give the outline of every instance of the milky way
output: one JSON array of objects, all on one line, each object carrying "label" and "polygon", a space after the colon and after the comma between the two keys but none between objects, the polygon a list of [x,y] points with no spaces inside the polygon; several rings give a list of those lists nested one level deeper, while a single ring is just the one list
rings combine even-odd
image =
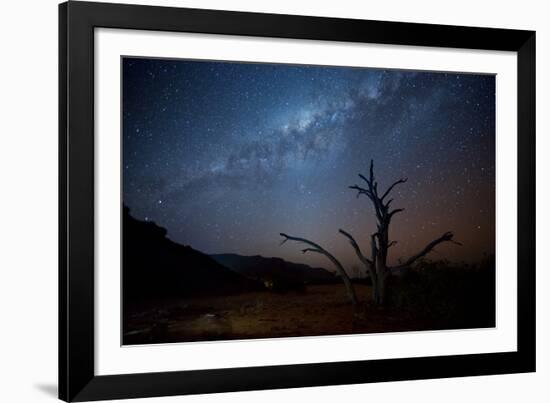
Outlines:
[{"label": "milky way", "polygon": [[207,253],[233,252],[238,254],[273,256],[329,268],[322,256],[303,255],[298,244],[280,245],[280,232],[305,237],[322,244],[350,268],[359,264],[345,238],[338,234],[339,227],[351,232],[365,249],[375,228],[374,211],[367,198],[359,197],[347,187],[360,182],[357,173],[367,173],[371,158],[381,189],[403,176],[410,180],[395,189],[393,206],[406,208],[391,221],[390,238],[399,242],[391,250],[390,261],[405,258],[445,231],[452,231],[463,246],[441,244],[430,258],[472,261],[494,252],[495,198],[495,77],[491,75],[456,74],[334,67],[126,58],[122,60],[123,76],[123,200],[137,219],[153,221],[167,229],[169,238]]}]

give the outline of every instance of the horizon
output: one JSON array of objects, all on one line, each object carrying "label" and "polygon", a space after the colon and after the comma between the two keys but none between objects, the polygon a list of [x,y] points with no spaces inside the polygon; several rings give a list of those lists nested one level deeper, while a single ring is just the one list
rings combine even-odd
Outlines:
[{"label": "horizon", "polygon": [[[188,247],[208,257],[224,255],[233,255],[246,258],[255,257],[266,259],[280,259],[288,263],[305,265],[313,269],[323,269],[337,276],[340,276],[334,267],[330,267],[328,262],[322,263],[316,266],[308,263],[293,261],[280,256],[276,256],[257,254],[243,254],[236,252],[206,252],[192,246],[194,245],[180,243],[175,240],[170,238],[168,233],[166,233],[166,239],[183,247]],[[361,263],[359,262],[350,266],[345,266],[344,268],[349,276],[354,279],[361,278],[365,278],[367,275],[365,268],[361,267]],[[485,259],[489,258],[495,254],[481,256],[479,259],[469,262],[472,265],[483,263]],[[129,209],[129,215],[134,219],[141,222],[151,223],[165,230],[165,228],[150,220],[139,220],[131,214],[131,209]],[[432,259],[428,256],[424,259],[429,262],[446,262],[446,259]],[[449,262],[455,265],[457,264],[466,265],[469,264],[464,261]]]}]

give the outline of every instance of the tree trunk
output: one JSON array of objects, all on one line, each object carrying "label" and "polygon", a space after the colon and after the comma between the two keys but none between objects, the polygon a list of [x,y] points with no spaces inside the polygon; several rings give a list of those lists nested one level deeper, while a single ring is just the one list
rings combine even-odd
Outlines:
[{"label": "tree trunk", "polygon": [[383,305],[386,303],[387,273],[388,275],[387,259],[389,236],[389,220],[383,214],[378,226],[379,231],[377,236],[378,242],[376,260],[377,288],[377,296],[376,305]]},{"label": "tree trunk", "polygon": [[382,305],[386,304],[387,300],[387,283],[388,283],[387,279],[388,275],[387,268],[381,265],[380,265],[377,271],[378,275],[377,276],[376,282],[373,282],[373,287],[372,291],[373,301],[375,305]]},{"label": "tree trunk", "polygon": [[379,302],[378,281],[375,281],[377,280],[373,278],[372,281],[372,299],[374,304],[377,305],[378,305]]}]

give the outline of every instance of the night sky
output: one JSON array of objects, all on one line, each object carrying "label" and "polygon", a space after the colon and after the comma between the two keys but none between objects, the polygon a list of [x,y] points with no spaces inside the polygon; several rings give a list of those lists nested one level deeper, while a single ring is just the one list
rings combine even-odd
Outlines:
[{"label": "night sky", "polygon": [[333,269],[322,255],[300,253],[301,245],[289,241],[280,247],[280,232],[315,240],[339,258],[353,274],[353,266],[360,266],[348,241],[338,233],[339,227],[353,234],[368,255],[370,234],[375,231],[375,216],[370,200],[347,187],[361,182],[357,173],[368,174],[369,160],[374,159],[375,172],[381,191],[400,177],[408,177],[408,182],[394,189],[392,207],[406,210],[393,217],[389,239],[399,242],[390,249],[390,263],[409,256],[446,231],[452,231],[463,246],[447,243],[438,246],[429,258],[473,262],[495,251],[495,76],[487,75],[419,72],[357,68],[126,58],[122,60],[123,76],[123,200],[137,219],[153,221],[167,229],[169,238],[206,253],[233,253],[281,257],[288,260]]}]

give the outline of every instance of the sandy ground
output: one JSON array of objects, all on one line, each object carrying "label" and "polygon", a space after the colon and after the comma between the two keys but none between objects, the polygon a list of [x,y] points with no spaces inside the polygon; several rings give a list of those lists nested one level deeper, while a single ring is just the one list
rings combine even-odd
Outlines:
[{"label": "sandy ground", "polygon": [[[294,292],[283,294],[268,292],[258,292],[231,296],[199,298],[185,298],[176,300],[156,301],[128,307],[124,324],[124,344],[135,344],[215,340],[285,337],[383,332],[431,329],[430,323],[421,323],[409,314],[371,306],[367,303],[361,305],[355,314],[345,295],[345,288],[341,285],[318,285],[308,287],[305,293]],[[362,301],[367,300],[370,293],[370,286],[357,285],[356,290]]]}]

